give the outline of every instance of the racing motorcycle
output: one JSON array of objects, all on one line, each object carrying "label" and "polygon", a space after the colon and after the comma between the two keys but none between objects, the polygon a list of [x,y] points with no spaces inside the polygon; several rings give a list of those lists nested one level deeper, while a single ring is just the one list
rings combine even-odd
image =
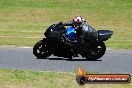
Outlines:
[{"label": "racing motorcycle", "polygon": [[76,41],[77,40],[77,36],[76,29],[73,27],[65,27],[58,29],[55,28],[58,27],[62,25],[62,22],[58,22],[60,23],[53,24],[49,27],[47,29],[44,34],[45,36],[45,37],[34,45],[33,50],[33,54],[38,58],[46,58],[52,55],[56,56],[61,57],[72,59],[74,57],[79,57],[80,54],[83,58],[85,58],[89,60],[96,60],[100,58],[105,54],[106,48],[104,41],[105,41],[112,37],[113,31],[109,30],[98,30],[97,32],[98,36],[98,40],[95,42],[90,41],[88,38],[84,38],[84,43],[82,44],[81,45],[73,42],[74,43],[70,45],[63,42],[64,38],[63,36],[65,35],[68,39],[72,41]]}]

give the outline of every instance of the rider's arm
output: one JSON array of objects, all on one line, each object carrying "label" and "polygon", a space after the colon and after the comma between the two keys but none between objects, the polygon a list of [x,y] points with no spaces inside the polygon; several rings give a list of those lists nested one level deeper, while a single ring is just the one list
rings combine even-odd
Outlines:
[{"label": "rider's arm", "polygon": [[60,25],[60,26],[55,28],[56,30],[59,29],[63,28],[65,26],[73,26],[73,22],[72,21],[68,21],[70,22],[62,23],[62,25]]},{"label": "rider's arm", "polygon": [[65,23],[61,26],[73,26],[73,22],[71,21]]}]

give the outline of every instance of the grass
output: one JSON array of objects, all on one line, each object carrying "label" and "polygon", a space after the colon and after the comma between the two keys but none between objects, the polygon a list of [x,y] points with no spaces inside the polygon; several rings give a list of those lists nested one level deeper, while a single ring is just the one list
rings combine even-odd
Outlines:
[{"label": "grass", "polygon": [[71,20],[74,16],[79,15],[83,16],[89,23],[92,26],[97,30],[102,29],[110,29],[114,31],[114,33],[112,37],[109,41],[106,42],[107,47],[115,49],[132,49],[132,20],[132,15],[131,17],[132,9],[132,1],[130,0],[79,0],[51,0],[0,0],[0,45],[7,45],[26,46],[32,46],[38,41],[43,38],[43,33],[47,27],[54,23],[61,21],[65,22]]},{"label": "grass", "polygon": [[53,72],[44,72],[30,71],[14,70],[4,69],[0,69],[0,88],[107,88],[105,87],[110,88],[130,88],[132,87],[132,83],[128,84],[85,84],[84,86],[80,86],[77,84],[75,79],[76,75],[75,73]]},{"label": "grass", "polygon": [[[110,29],[114,31],[114,33],[112,37],[109,41],[106,42],[107,47],[115,49],[132,49],[132,15],[131,17],[132,11],[132,1],[130,0],[0,0],[0,45],[5,45],[26,46],[32,46],[38,41],[44,37],[43,33],[47,27],[54,23],[61,21],[65,22],[71,20],[74,16],[79,15],[83,16],[89,23],[92,26],[96,29]],[[76,82],[75,79],[76,74],[75,73],[71,73],[49,72],[44,72],[26,71],[10,70],[0,69],[0,88],[80,88],[80,87]],[[94,84],[96,85],[91,84],[87,84],[83,86],[80,86],[83,88],[112,88],[130,88],[132,87],[132,83],[128,84]]]}]

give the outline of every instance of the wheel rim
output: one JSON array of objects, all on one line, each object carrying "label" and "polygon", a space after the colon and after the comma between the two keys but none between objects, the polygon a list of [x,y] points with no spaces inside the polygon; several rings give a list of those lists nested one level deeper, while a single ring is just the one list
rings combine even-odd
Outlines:
[{"label": "wheel rim", "polygon": [[89,49],[89,53],[85,54],[86,55],[86,59],[91,59],[96,60],[102,57],[104,54],[106,50],[105,44],[103,42],[99,44],[96,49],[91,49],[93,48]]},{"label": "wheel rim", "polygon": [[99,54],[103,51],[103,48],[100,46],[98,46],[96,50],[91,50],[91,53],[88,55],[92,56],[95,56]]},{"label": "wheel rim", "polygon": [[33,54],[38,58],[45,58],[51,55],[51,53],[50,53],[48,48],[44,41],[40,41],[36,43],[33,49]]},{"label": "wheel rim", "polygon": [[49,52],[46,45],[42,44],[39,46],[38,47],[36,53],[42,55],[49,53]]}]

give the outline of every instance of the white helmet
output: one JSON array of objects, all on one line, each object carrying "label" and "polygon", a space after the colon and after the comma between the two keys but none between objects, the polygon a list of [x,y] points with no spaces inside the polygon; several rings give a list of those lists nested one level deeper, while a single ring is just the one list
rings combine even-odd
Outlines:
[{"label": "white helmet", "polygon": [[81,25],[84,21],[84,18],[81,16],[76,16],[75,18],[74,16],[73,23],[77,25]]}]

